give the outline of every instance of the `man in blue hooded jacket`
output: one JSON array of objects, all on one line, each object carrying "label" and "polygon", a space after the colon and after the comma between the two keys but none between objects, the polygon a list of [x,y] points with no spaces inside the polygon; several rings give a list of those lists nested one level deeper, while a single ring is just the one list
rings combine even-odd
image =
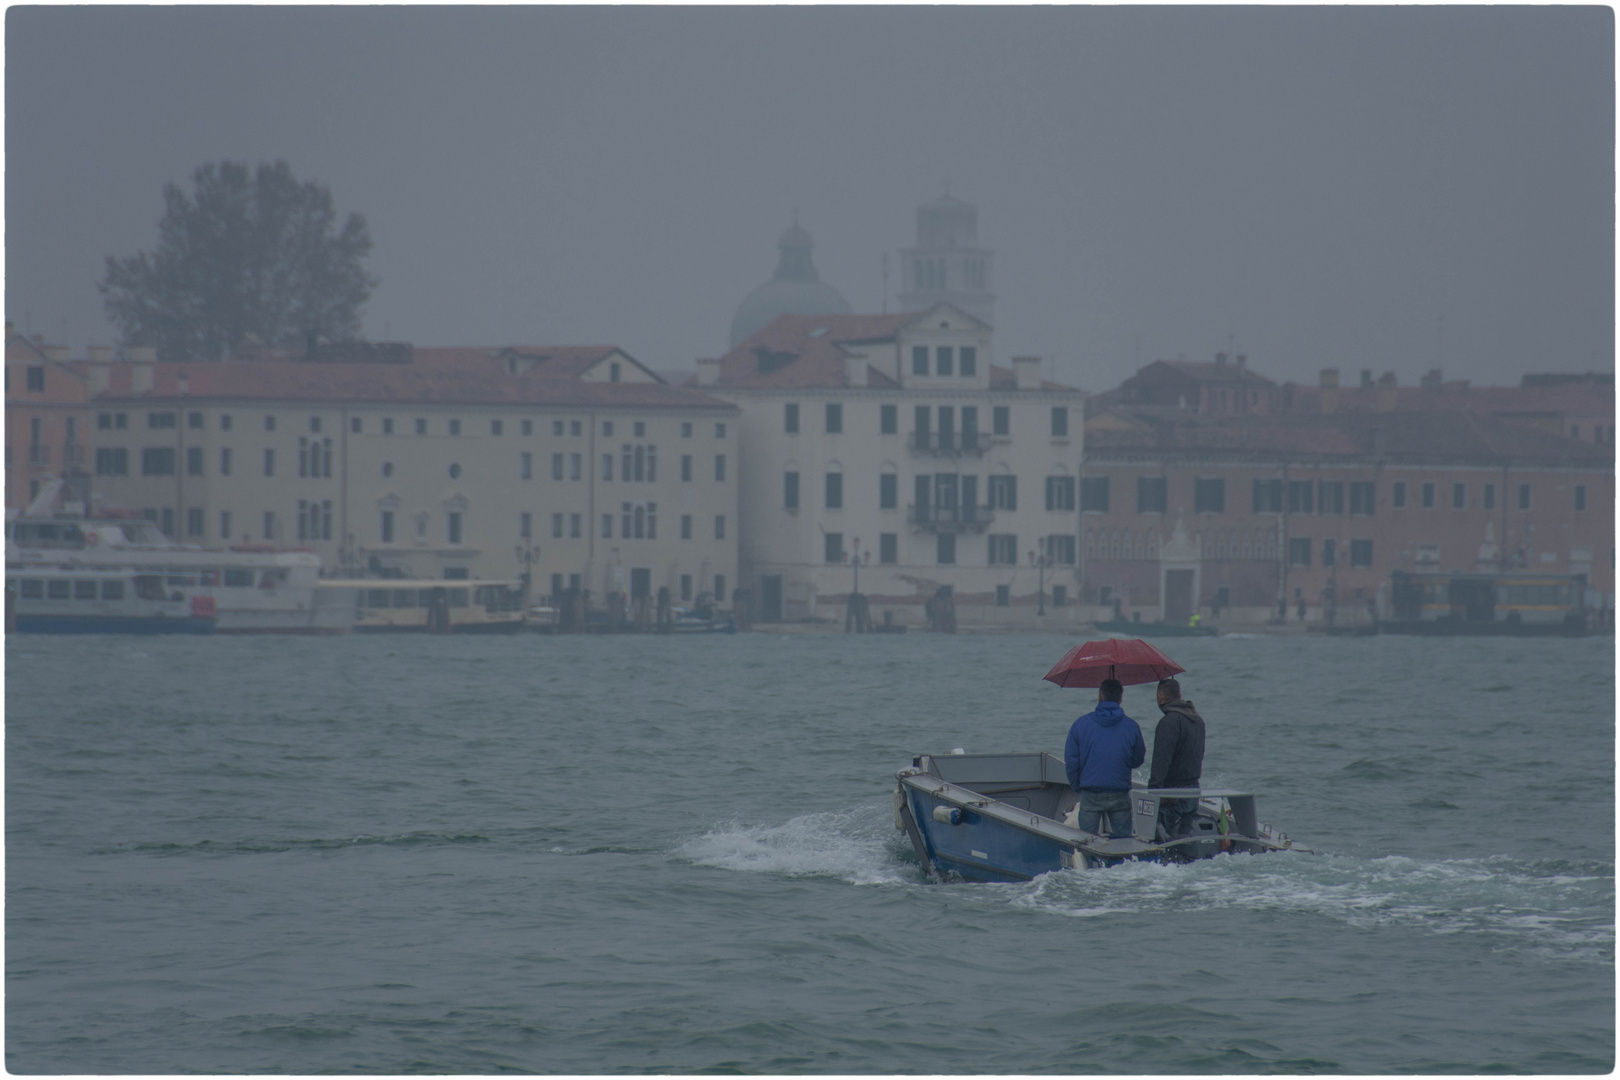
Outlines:
[{"label": "man in blue hooded jacket", "polygon": [[1137,723],[1125,714],[1121,706],[1123,687],[1119,680],[1109,679],[1100,683],[1098,706],[1094,711],[1078,718],[1071,727],[1066,741],[1065,758],[1068,778],[1072,789],[1080,793],[1078,808],[1078,827],[1085,832],[1098,833],[1102,814],[1108,817],[1111,837],[1120,838],[1132,835],[1130,798],[1132,770],[1144,762],[1146,754],[1144,739]]}]

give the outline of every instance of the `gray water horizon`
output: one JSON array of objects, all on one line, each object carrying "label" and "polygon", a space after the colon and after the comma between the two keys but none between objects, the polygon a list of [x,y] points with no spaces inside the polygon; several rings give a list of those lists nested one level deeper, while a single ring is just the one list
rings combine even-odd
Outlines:
[{"label": "gray water horizon", "polygon": [[[1163,643],[1210,728],[1203,781],[1257,791],[1261,815],[1316,852],[1057,873],[1014,885],[929,884],[892,819],[893,773],[919,752],[1055,750],[1095,693],[1055,688],[1040,677],[1077,638],[1058,635],[746,636],[278,639],[6,638],[7,884],[6,1066],[17,1073],[1172,1073],[1609,1072],[1614,1066],[1614,664],[1612,639],[1324,639],[1235,635]],[[1132,687],[1123,702],[1152,744],[1151,687]]]}]

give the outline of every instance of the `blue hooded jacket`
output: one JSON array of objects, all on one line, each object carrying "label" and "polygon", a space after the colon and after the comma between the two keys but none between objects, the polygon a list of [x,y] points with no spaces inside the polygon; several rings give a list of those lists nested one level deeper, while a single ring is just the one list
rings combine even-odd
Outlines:
[{"label": "blue hooded jacket", "polygon": [[1068,779],[1073,790],[1128,791],[1131,787],[1131,770],[1142,765],[1146,755],[1145,744],[1139,725],[1124,713],[1119,702],[1101,701],[1094,711],[1078,718],[1071,727],[1066,741],[1065,758]]}]

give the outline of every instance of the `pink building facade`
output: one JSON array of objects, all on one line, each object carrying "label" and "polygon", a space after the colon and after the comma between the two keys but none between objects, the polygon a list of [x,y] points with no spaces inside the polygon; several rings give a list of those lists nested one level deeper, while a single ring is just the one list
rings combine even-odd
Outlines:
[{"label": "pink building facade", "polygon": [[1232,624],[1278,619],[1359,622],[1388,612],[1388,584],[1392,570],[1490,572],[1515,569],[1586,575],[1599,606],[1614,607],[1613,464],[1609,449],[1525,424],[1457,414],[1278,415],[1205,423],[1139,419],[1088,429],[1081,502],[1081,602],[1146,620],[1184,621],[1194,612]]}]

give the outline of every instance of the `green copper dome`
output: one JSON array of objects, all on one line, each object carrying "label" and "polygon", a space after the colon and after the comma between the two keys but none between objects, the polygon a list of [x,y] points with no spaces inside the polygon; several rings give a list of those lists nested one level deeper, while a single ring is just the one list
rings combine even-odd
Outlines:
[{"label": "green copper dome", "polygon": [[734,347],[781,315],[849,314],[853,310],[846,300],[832,287],[820,281],[811,257],[813,244],[810,235],[796,221],[778,240],[779,264],[772,279],[752,290],[737,308],[730,328],[730,346]]}]

